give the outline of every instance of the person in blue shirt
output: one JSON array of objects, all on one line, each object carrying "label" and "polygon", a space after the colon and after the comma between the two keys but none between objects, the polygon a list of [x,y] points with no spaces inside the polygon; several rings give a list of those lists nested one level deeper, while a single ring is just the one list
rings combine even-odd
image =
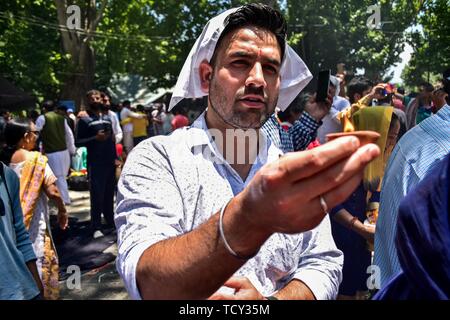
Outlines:
[{"label": "person in blue shirt", "polygon": [[450,153],[444,159],[437,163],[433,170],[404,198],[400,205],[398,216],[395,244],[400,263],[401,269],[375,296],[374,300],[450,300],[450,222],[449,218],[450,210]]},{"label": "person in blue shirt", "polygon": [[386,169],[380,196],[380,209],[376,227],[375,238],[374,263],[380,268],[381,278],[381,286],[386,285],[388,281],[401,270],[394,242],[397,223],[398,210],[401,200],[432,170],[434,166],[450,152],[450,106],[445,104],[438,113],[423,121],[405,134],[394,149]]},{"label": "person in blue shirt", "polygon": [[16,173],[0,162],[0,252],[0,300],[23,300],[40,299],[43,292],[43,287],[38,272],[36,264],[36,258],[29,235],[25,228],[19,196],[19,180]]}]

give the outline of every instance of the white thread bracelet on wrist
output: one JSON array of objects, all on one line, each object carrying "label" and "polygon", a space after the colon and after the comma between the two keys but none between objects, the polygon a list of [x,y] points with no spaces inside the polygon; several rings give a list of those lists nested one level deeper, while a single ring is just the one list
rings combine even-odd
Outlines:
[{"label": "white thread bracelet on wrist", "polygon": [[219,233],[225,247],[230,254],[236,258],[237,258],[241,260],[248,260],[254,257],[256,254],[251,256],[245,257],[241,256],[234,251],[228,243],[225,237],[223,227],[223,218],[224,212],[226,208],[231,201],[231,198],[222,208],[220,212],[219,219]]}]

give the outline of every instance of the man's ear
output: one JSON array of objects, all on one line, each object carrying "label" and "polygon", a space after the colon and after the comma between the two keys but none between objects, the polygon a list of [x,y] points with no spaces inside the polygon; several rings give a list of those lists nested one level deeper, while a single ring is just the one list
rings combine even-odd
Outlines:
[{"label": "man's ear", "polygon": [[355,93],[354,96],[354,101],[357,102],[362,98],[361,94]]},{"label": "man's ear", "polygon": [[201,90],[205,93],[209,93],[210,79],[211,81],[213,71],[213,67],[205,60],[203,60],[200,65],[199,69],[199,73],[201,86]]}]

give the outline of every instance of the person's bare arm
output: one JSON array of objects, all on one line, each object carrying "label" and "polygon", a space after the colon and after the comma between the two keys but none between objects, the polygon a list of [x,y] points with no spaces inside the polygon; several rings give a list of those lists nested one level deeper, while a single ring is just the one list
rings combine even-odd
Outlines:
[{"label": "person's bare arm", "polygon": [[367,240],[373,243],[374,239],[375,228],[365,226],[360,220],[356,218],[349,212],[345,209],[341,209],[333,216],[333,220],[334,220],[345,227],[349,229],[349,232],[355,232],[362,237]]},{"label": "person's bare arm", "polygon": [[359,104],[360,103],[367,105],[370,105],[373,99],[383,99],[384,97],[380,92],[385,89],[386,85],[386,84],[381,83],[379,84],[378,84],[372,88],[371,92],[359,100]]},{"label": "person's bare arm", "polygon": [[[233,277],[225,282],[224,286],[234,289],[234,294],[217,292],[207,299],[211,300],[267,300],[268,298],[263,296],[253,285],[247,277]],[[316,299],[309,287],[300,280],[295,279],[291,281],[283,288],[272,296],[279,300],[314,300]]]},{"label": "person's bare arm", "polygon": [[33,260],[26,262],[27,267],[32,275],[42,296],[43,296],[44,292],[44,290],[42,282],[40,278],[36,264],[36,260]]},{"label": "person's bare arm", "polygon": [[127,115],[129,117],[136,119],[142,119],[148,117],[144,114],[141,114],[134,112],[130,110]]},{"label": "person's bare arm", "polygon": [[[148,248],[140,258],[136,272],[137,284],[143,299],[205,299],[213,293],[243,265],[245,261],[234,258],[225,248],[219,236],[218,229],[219,214],[216,214],[198,228],[187,234],[160,242]],[[232,216],[230,211],[224,218],[226,240],[234,240],[244,244],[241,249],[243,251],[254,252],[262,245],[269,235],[263,232],[248,232],[255,228],[247,221],[240,221]],[[234,210],[234,204],[230,203],[228,211]],[[233,230],[232,234],[228,229]]]},{"label": "person's bare arm", "polygon": [[159,124],[163,124],[165,122],[157,118],[153,117],[152,120],[154,122]]},{"label": "person's bare arm", "polygon": [[318,122],[320,122],[330,111],[333,99],[329,94],[326,102],[317,102],[315,101],[316,97],[316,93],[315,95],[311,97],[309,101],[306,103],[304,112],[306,112]]},{"label": "person's bare arm", "polygon": [[58,221],[59,225],[62,230],[66,229],[68,224],[68,217],[64,202],[57,187],[55,183],[52,183],[54,184],[44,186],[44,190],[47,196],[54,201],[58,209]]},{"label": "person's bare arm", "polygon": [[[360,148],[357,138],[341,138],[309,151],[287,154],[276,162],[264,166],[255,176],[243,192],[231,200],[225,211],[223,223],[225,237],[231,247],[241,256],[250,256],[256,253],[260,247],[271,234],[278,232],[291,234],[311,230],[319,224],[326,214],[320,204],[319,197],[323,197],[330,208],[345,200],[358,185],[362,178],[364,167],[373,159],[379,155],[379,148],[374,145],[368,145]],[[162,241],[148,248],[142,255],[137,265],[136,280],[141,296],[145,299],[204,299],[214,293],[245,262],[230,255],[220,239],[218,231],[218,213],[195,230],[181,236]]]},{"label": "person's bare arm", "polygon": [[283,288],[274,295],[277,299],[282,300],[316,300],[316,299],[313,293],[306,284],[299,280],[295,279],[291,281]]}]

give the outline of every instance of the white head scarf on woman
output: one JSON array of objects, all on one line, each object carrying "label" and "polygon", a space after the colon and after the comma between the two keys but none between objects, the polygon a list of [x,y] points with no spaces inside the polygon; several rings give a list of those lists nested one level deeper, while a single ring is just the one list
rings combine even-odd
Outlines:
[{"label": "white head scarf on woman", "polygon": [[[201,62],[205,60],[210,61],[214,53],[216,45],[225,27],[225,19],[231,14],[237,11],[240,8],[233,8],[211,19],[206,25],[202,33],[193,46],[186,60],[178,78],[169,106],[169,111],[179,102],[185,98],[200,98],[207,95],[201,88],[199,69]],[[302,60],[286,42],[285,53],[280,71],[281,79],[278,106],[281,110],[285,110],[312,78],[310,71]]]}]

